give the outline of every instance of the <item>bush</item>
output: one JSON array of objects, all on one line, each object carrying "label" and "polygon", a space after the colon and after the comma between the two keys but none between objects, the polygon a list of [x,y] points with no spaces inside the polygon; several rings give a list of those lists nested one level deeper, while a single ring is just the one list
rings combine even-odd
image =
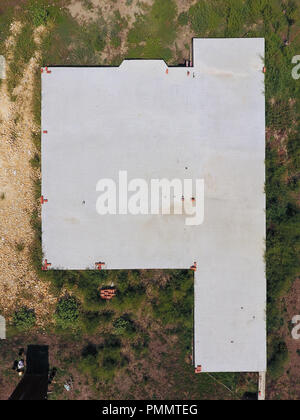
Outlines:
[{"label": "bush", "polygon": [[115,334],[120,335],[132,335],[136,330],[134,323],[130,318],[131,317],[127,314],[124,315],[118,318],[113,322],[114,330]]},{"label": "bush", "polygon": [[277,379],[283,374],[285,365],[288,361],[289,357],[288,350],[286,345],[285,342],[281,341],[275,341],[275,342],[272,347],[272,357],[269,359],[268,364],[268,370],[269,374],[272,379]]},{"label": "bush", "polygon": [[16,328],[20,331],[28,330],[32,328],[35,324],[36,318],[34,311],[25,307],[24,307],[19,310],[15,312],[13,319],[13,323]]},{"label": "bush", "polygon": [[187,25],[189,21],[189,17],[187,12],[184,12],[180,13],[178,17],[178,21],[179,25],[183,26]]},{"label": "bush", "polygon": [[71,297],[66,297],[61,299],[58,303],[54,317],[58,326],[63,329],[74,327],[77,323],[79,315],[78,303],[75,298],[70,296]]}]

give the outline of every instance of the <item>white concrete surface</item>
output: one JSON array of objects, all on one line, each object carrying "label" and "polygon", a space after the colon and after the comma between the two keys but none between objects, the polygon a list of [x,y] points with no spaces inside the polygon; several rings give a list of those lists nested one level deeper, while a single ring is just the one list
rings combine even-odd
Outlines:
[{"label": "white concrete surface", "polygon": [[6,339],[6,321],[4,317],[0,315],[0,339]]},{"label": "white concrete surface", "polygon": [[265,400],[266,392],[266,373],[265,371],[263,372],[259,372],[259,376],[258,393],[258,400]]},{"label": "white concrete surface", "polygon": [[[195,278],[195,365],[202,365],[203,372],[226,371],[264,371],[266,362],[265,309],[266,286],[263,257],[265,230],[264,162],[265,148],[264,76],[262,72],[264,51],[264,39],[194,39],[194,62],[192,68],[169,68],[160,60],[125,60],[119,68],[50,68],[51,73],[42,73],[42,129],[49,132],[42,135],[42,193],[49,201],[42,206],[42,237],[44,256],[52,264],[51,268],[74,269],[94,268],[96,261],[105,261],[105,269],[188,268],[197,260],[198,268]],[[205,178],[205,220],[201,226],[185,226],[185,215],[114,215],[100,216],[96,211],[96,182],[102,178],[117,178],[119,170],[127,170],[129,178],[142,178],[148,181],[153,178]]]},{"label": "white concrete surface", "polygon": [[6,61],[4,56],[0,55],[0,79],[5,79],[6,77]]}]

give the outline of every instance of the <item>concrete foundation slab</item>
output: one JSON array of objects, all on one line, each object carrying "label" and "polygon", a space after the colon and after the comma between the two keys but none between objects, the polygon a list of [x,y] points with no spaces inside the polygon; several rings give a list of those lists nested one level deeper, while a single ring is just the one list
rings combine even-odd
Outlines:
[{"label": "concrete foundation slab", "polygon": [[[266,288],[264,260],[265,216],[264,180],[265,128],[264,77],[263,71],[264,39],[195,39],[193,43],[194,54],[193,67],[169,67],[161,60],[125,60],[120,67],[86,68],[50,68],[42,73],[42,194],[47,201],[42,205],[42,239],[44,256],[54,269],[95,269],[95,262],[102,261],[105,269],[137,269],[188,268],[197,261],[197,269],[195,276],[195,366],[202,365],[202,371],[264,371],[266,364],[265,308]],[[140,177],[150,185],[152,179],[205,179],[204,224],[193,226],[185,225],[186,215],[147,215],[117,214],[100,216],[95,209],[99,194],[95,187],[100,179],[110,178],[118,182],[119,171],[127,171],[129,181]],[[174,202],[180,203],[180,197],[175,196]]]}]

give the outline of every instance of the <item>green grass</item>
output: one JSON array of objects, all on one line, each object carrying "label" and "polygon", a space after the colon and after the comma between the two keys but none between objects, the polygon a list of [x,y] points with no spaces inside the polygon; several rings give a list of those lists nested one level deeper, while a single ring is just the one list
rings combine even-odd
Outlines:
[{"label": "green grass", "polygon": [[7,76],[7,83],[9,92],[12,98],[14,98],[13,91],[14,89],[20,81],[22,77],[25,66],[33,55],[35,50],[36,46],[33,39],[33,30],[30,24],[25,24],[22,29],[20,33],[17,37],[16,45],[14,51],[14,55],[13,59],[10,64],[9,69]]},{"label": "green grass", "polygon": [[139,16],[138,17],[133,27],[129,32],[128,39],[129,50],[127,54],[128,58],[158,58],[163,59],[167,62],[171,61],[172,55],[171,46],[176,37],[176,3],[172,0],[155,0],[153,6],[146,13]]}]

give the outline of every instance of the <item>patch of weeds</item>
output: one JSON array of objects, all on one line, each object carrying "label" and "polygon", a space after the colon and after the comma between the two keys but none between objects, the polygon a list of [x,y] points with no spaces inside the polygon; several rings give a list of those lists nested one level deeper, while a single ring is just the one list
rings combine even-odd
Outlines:
[{"label": "patch of weeds", "polygon": [[13,324],[19,332],[20,331],[25,331],[30,329],[34,326],[36,321],[36,317],[34,311],[25,307],[24,307],[17,311],[16,311],[13,317]]},{"label": "patch of weeds", "polygon": [[8,69],[7,74],[7,84],[10,95],[12,100],[14,100],[13,90],[18,84],[22,77],[25,66],[29,61],[34,54],[36,46],[33,37],[33,33],[32,28],[29,24],[25,24],[22,28],[21,33],[18,35],[14,51],[14,57]]},{"label": "patch of weeds", "polygon": [[105,21],[100,13],[95,22],[80,24],[64,9],[56,21],[54,31],[50,31],[44,39],[42,48],[43,54],[43,65],[64,65],[68,64],[77,65],[97,65],[101,64],[101,53],[105,47],[107,34],[107,26]]},{"label": "patch of weeds", "polygon": [[32,135],[32,140],[36,148],[40,153],[41,150],[41,137],[40,132],[38,133],[33,132]]},{"label": "patch of weeds", "polygon": [[122,343],[115,335],[110,335],[105,338],[103,345],[94,346],[90,344],[83,349],[81,358],[79,362],[79,369],[84,373],[92,377],[96,382],[100,379],[107,381],[112,380],[117,369],[118,371],[128,365],[128,359],[122,352]]},{"label": "patch of weeds", "polygon": [[36,200],[39,199],[40,199],[41,195],[41,179],[39,178],[40,179],[35,180],[34,184],[33,188],[34,186],[34,195]]},{"label": "patch of weeds", "polygon": [[89,312],[84,312],[80,313],[80,325],[84,332],[88,334],[93,334],[101,325],[103,320],[102,313],[97,311],[87,311]]},{"label": "patch of weeds", "polygon": [[224,1],[214,0],[208,1],[204,1],[198,2],[190,8],[188,14],[192,29],[199,36],[204,36],[208,33],[213,33],[219,29],[224,23],[224,16],[226,16],[226,6],[224,5]]},{"label": "patch of weeds", "polygon": [[[35,88],[33,92],[33,110],[34,120],[37,126],[40,127],[41,123],[41,76],[40,69],[37,69],[35,74],[35,78],[34,82],[35,84]],[[41,149],[41,141],[40,132],[38,133],[33,132],[32,135],[32,139],[37,150],[40,151]]]},{"label": "patch of weeds", "polygon": [[138,16],[132,28],[128,34],[128,38],[129,50],[127,54],[129,58],[155,58],[162,59],[166,61],[170,61],[172,57],[172,53],[170,48],[176,37],[176,24],[175,20],[176,16],[176,3],[172,0],[164,0],[166,1],[155,0],[153,6],[144,14]]},{"label": "patch of weeds", "polygon": [[18,242],[15,247],[17,252],[22,252],[25,248],[25,244],[22,242]]},{"label": "patch of weeds", "polygon": [[28,10],[30,18],[34,26],[46,25],[49,17],[49,12],[46,5],[36,0],[31,0],[28,7]]},{"label": "patch of weeds", "polygon": [[268,372],[271,378],[274,380],[278,379],[283,373],[284,372],[284,368],[289,358],[288,350],[285,342],[275,339],[273,343],[270,346],[269,350],[269,354],[271,354],[271,356],[268,361]]},{"label": "patch of weeds", "polygon": [[24,7],[25,12],[25,16],[27,20],[31,24],[36,27],[43,25],[46,26],[50,22],[54,23],[60,15],[60,11],[59,2],[55,0],[30,0]]},{"label": "patch of weeds", "polygon": [[57,305],[55,315],[54,313],[54,318],[58,327],[64,330],[70,328],[76,327],[78,321],[79,315],[79,306],[77,301],[74,297],[70,296],[66,296],[59,301]]},{"label": "patch of weeds", "polygon": [[113,46],[116,48],[120,46],[121,44],[121,39],[119,35],[120,31],[128,26],[127,20],[124,18],[122,18],[119,11],[115,11],[111,22],[110,25],[109,37]]},{"label": "patch of weeds", "polygon": [[92,1],[90,0],[82,0],[83,7],[87,10],[89,11],[93,10],[93,6],[94,8]]},{"label": "patch of weeds", "polygon": [[40,217],[38,213],[38,210],[34,210],[34,212],[32,213],[30,222],[34,232],[34,238],[30,247],[30,250],[31,262],[33,266],[36,270],[39,275],[41,275],[41,264],[43,256],[41,242],[41,222]]},{"label": "patch of weeds", "polygon": [[5,8],[5,12],[1,13],[0,14],[0,29],[1,27],[0,34],[0,55],[3,55],[5,58],[6,52],[5,41],[9,32],[9,28],[12,21],[13,21],[14,15],[15,10],[14,10],[13,6],[6,5]]},{"label": "patch of weeds", "polygon": [[114,329],[114,333],[117,335],[121,335],[132,336],[136,331],[136,327],[134,323],[128,314],[125,314],[120,317],[114,320],[113,325]]},{"label": "patch of weeds", "polygon": [[150,338],[149,334],[145,333],[144,334],[138,335],[136,339],[134,341],[131,346],[134,351],[136,356],[139,357],[145,357],[149,352],[149,348]]},{"label": "patch of weeds", "polygon": [[35,153],[33,158],[31,160],[30,158],[30,163],[32,167],[32,168],[36,169],[40,168],[41,163],[40,160],[40,155],[37,153]]},{"label": "patch of weeds", "polygon": [[184,26],[188,24],[189,22],[189,16],[187,12],[183,12],[179,14],[178,19],[178,23],[180,26]]}]

